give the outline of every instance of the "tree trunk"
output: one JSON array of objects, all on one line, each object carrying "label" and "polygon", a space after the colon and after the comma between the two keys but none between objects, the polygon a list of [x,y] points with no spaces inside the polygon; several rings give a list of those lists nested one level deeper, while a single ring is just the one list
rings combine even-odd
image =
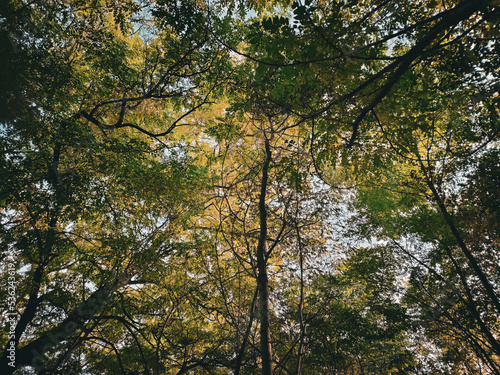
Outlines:
[{"label": "tree trunk", "polygon": [[257,282],[259,294],[260,320],[260,341],[262,365],[262,375],[272,375],[272,359],[271,338],[270,327],[269,304],[269,290],[267,268],[266,241],[267,233],[267,220],[266,197],[266,192],[268,181],[268,172],[271,159],[271,153],[269,141],[266,137],[265,144],[266,157],[263,164],[262,171],[261,189],[260,193],[259,202],[260,233],[257,248],[257,267],[258,271]]},{"label": "tree trunk", "polygon": [[67,345],[84,328],[88,321],[101,311],[114,292],[130,280],[132,276],[127,276],[116,281],[112,284],[105,285],[97,290],[86,300],[80,303],[80,305],[71,312],[66,319],[50,330],[44,333],[38,338],[15,351],[15,367],[10,366],[8,357],[5,354],[0,361],[0,373],[3,375],[11,375],[17,369],[26,366],[33,366],[38,374],[46,368],[46,355]]},{"label": "tree trunk", "polygon": [[437,190],[432,178],[431,173],[424,165],[420,155],[417,155],[421,169],[424,174],[426,183],[432,193],[432,195],[447,225],[455,239],[458,245],[467,259],[471,267],[475,274],[479,279],[487,294],[496,310],[500,315],[500,300],[493,287],[484,273],[473,254],[465,243],[458,229],[455,225],[452,215],[448,212],[443,199]]}]

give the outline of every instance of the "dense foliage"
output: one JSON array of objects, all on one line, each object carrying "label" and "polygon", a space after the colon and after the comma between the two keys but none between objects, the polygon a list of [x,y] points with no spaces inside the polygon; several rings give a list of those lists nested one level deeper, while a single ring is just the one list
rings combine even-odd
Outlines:
[{"label": "dense foliage", "polygon": [[75,0],[9,0],[0,4],[0,230],[1,374],[500,374],[500,44],[500,10],[495,0],[432,1],[352,0],[331,1]]}]

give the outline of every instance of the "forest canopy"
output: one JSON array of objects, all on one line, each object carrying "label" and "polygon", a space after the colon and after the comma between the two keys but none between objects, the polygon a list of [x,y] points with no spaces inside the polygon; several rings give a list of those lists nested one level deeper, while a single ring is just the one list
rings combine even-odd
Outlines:
[{"label": "forest canopy", "polygon": [[1,374],[203,374],[210,375],[241,374],[500,374],[500,3],[496,0],[429,1],[353,0],[236,1],[230,0],[4,0],[0,5],[0,319]]}]

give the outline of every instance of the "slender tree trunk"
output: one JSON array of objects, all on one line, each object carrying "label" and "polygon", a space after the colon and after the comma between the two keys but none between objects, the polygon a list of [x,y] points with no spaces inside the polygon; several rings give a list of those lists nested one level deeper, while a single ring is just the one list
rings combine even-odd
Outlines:
[{"label": "slender tree trunk", "polygon": [[[454,266],[464,287],[467,298],[465,303],[468,309],[473,316],[476,320],[481,330],[486,337],[489,342],[492,346],[496,353],[500,355],[500,345],[484,322],[477,308],[478,305],[473,296],[472,292],[469,287],[465,276],[460,266],[453,256],[450,248],[446,245],[442,247],[444,247],[447,254]],[[478,344],[477,347],[481,348],[481,345]]]},{"label": "slender tree trunk", "polygon": [[265,142],[265,148],[266,154],[262,169],[261,192],[260,190],[259,205],[260,233],[257,248],[257,267],[258,271],[257,282],[259,294],[260,320],[260,341],[262,365],[262,375],[272,375],[272,356],[271,341],[269,307],[269,289],[267,267],[266,242],[267,232],[267,220],[266,193],[268,181],[268,172],[271,159],[271,153],[269,141],[266,137]]},{"label": "slender tree trunk", "polygon": [[417,155],[419,161],[420,167],[424,173],[426,183],[432,193],[432,195],[447,225],[455,239],[458,245],[467,259],[471,267],[475,274],[479,279],[496,310],[500,315],[500,298],[495,292],[491,284],[478,263],[475,257],[469,249],[462,237],[458,229],[455,225],[452,215],[448,211],[443,199],[437,190],[432,178],[431,173],[424,165],[420,155]]},{"label": "slender tree trunk", "polygon": [[299,229],[296,223],[296,229],[299,252],[300,278],[300,299],[298,308],[300,329],[300,333],[299,344],[298,348],[296,370],[296,375],[300,375],[301,373],[304,354],[304,348],[305,328],[303,312],[304,300],[304,257],[301,238]]},{"label": "slender tree trunk", "polygon": [[258,290],[256,290],[252,302],[250,310],[249,321],[243,339],[236,361],[234,375],[240,375],[240,372],[246,346],[251,332],[251,328],[253,324],[256,307],[257,298],[258,294]]},{"label": "slender tree trunk", "polygon": [[[14,362],[8,358],[12,353],[8,350],[12,348],[11,344],[13,341],[16,354],[17,348],[22,335],[33,319],[37,311],[40,304],[40,300],[39,295],[46,266],[55,255],[52,254],[56,240],[56,227],[58,223],[60,212],[59,208],[65,203],[65,197],[60,188],[61,179],[59,169],[62,146],[60,142],[56,142],[53,152],[52,160],[47,171],[47,178],[52,184],[56,192],[56,202],[54,211],[48,224],[48,229],[45,233],[38,228],[34,227],[39,254],[39,262],[34,271],[29,294],[28,301],[16,325],[15,330],[14,337],[8,341],[0,359],[0,373],[5,374],[10,374],[16,369],[8,364],[11,363],[17,363],[17,354]],[[37,219],[28,207],[28,212],[33,222]],[[22,201],[19,196],[18,201]]]}]

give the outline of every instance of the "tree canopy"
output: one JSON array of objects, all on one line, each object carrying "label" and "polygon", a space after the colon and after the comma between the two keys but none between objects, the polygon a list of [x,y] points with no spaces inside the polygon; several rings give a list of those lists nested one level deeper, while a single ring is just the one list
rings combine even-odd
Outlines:
[{"label": "tree canopy", "polygon": [[494,0],[429,1],[351,0],[260,1],[146,0],[39,1],[11,0],[0,3],[0,174],[1,364],[2,374],[394,374],[500,374],[500,59],[500,4]]}]

